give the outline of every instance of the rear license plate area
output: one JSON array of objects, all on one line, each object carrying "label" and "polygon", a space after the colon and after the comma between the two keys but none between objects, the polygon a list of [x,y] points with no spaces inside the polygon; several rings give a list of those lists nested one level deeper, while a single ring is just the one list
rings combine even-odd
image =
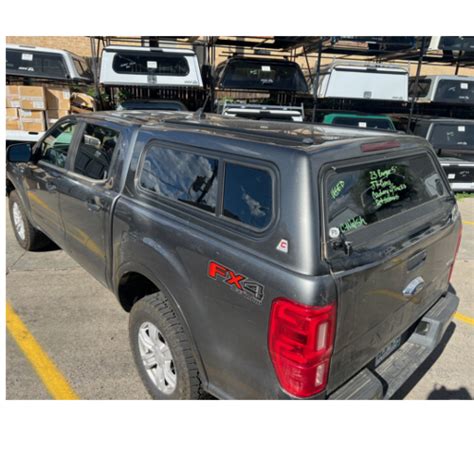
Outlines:
[{"label": "rear license plate area", "polygon": [[399,348],[401,344],[402,338],[403,337],[399,336],[394,339],[377,354],[375,358],[375,367],[377,367]]}]

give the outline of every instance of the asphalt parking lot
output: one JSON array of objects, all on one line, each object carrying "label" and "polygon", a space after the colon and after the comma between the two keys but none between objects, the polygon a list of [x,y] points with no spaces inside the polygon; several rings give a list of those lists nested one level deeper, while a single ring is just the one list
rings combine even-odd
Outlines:
[{"label": "asphalt parking lot", "polygon": [[[11,334],[7,331],[6,352],[6,399],[44,399],[57,398],[58,387],[67,386],[75,396],[69,398],[94,399],[145,399],[149,398],[134,368],[128,342],[127,316],[113,296],[60,249],[54,248],[39,252],[26,252],[17,244],[11,226],[7,209],[6,241],[6,289],[7,299],[18,318],[16,336],[32,335],[49,360],[42,372],[38,374]],[[459,201],[464,227],[462,244],[452,280],[461,300],[456,317],[448,330],[441,346],[415,374],[399,394],[397,398],[414,399],[473,399],[474,393],[474,197]]]}]

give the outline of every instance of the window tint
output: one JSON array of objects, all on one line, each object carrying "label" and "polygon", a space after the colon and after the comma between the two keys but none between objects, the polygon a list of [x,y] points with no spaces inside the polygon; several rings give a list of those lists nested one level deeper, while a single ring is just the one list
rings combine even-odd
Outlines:
[{"label": "window tint", "polygon": [[474,124],[460,122],[457,124],[434,124],[429,140],[432,145],[435,149],[474,149]]},{"label": "window tint", "polygon": [[375,118],[353,117],[343,117],[342,116],[334,118],[333,123],[337,125],[351,126],[355,127],[376,129],[389,130],[395,130],[391,120],[384,118]]},{"label": "window tint", "polygon": [[218,161],[195,154],[161,147],[157,145],[152,145],[147,150],[140,175],[140,186],[172,200],[183,202],[211,212],[215,212],[217,197],[217,183]]},{"label": "window tint", "polygon": [[121,52],[115,54],[112,67],[115,72],[119,74],[159,75],[162,76],[185,76],[189,74],[189,69],[187,61],[185,57],[181,55],[175,55],[164,53],[157,53],[143,54]]},{"label": "window tint", "polygon": [[360,228],[385,219],[436,198],[446,195],[447,191],[436,169],[432,160],[428,155],[411,158],[392,160],[384,163],[370,164],[346,171],[329,172],[326,191],[327,195],[328,217],[329,229],[335,227],[346,234],[350,233]]},{"label": "window tint", "polygon": [[26,76],[51,78],[58,79],[67,79],[69,76],[63,59],[59,54],[30,51],[22,51],[6,49],[6,74],[21,74]]},{"label": "window tint", "polygon": [[415,89],[415,79],[410,79],[409,88],[409,94],[412,98],[414,96],[416,91],[416,97],[419,98],[426,97],[428,94],[431,83],[431,79],[419,79],[417,86],[417,89]]},{"label": "window tint", "polygon": [[436,92],[435,100],[440,101],[458,101],[464,103],[470,103],[474,104],[474,81],[470,80],[463,81],[445,80],[444,79],[439,81]]},{"label": "window tint", "polygon": [[77,152],[74,162],[73,171],[93,179],[102,180],[107,178],[113,154],[117,144],[118,136],[119,135],[117,131],[104,127],[88,123],[85,127]]},{"label": "window tint", "polygon": [[263,62],[239,60],[234,60],[228,64],[223,73],[220,86],[224,88],[268,90],[283,90],[303,92],[307,92],[307,85],[303,75],[298,65],[290,62],[286,63],[283,60],[281,63],[269,62],[267,63]]},{"label": "window tint", "polygon": [[76,69],[79,75],[82,77],[91,79],[92,78],[92,74],[87,65],[86,61],[73,58],[73,61]]},{"label": "window tint", "polygon": [[225,216],[256,228],[264,228],[270,223],[272,215],[272,180],[269,172],[259,169],[228,163],[227,162],[225,172],[224,201],[223,215]]},{"label": "window tint", "polygon": [[77,123],[65,122],[52,129],[41,144],[39,151],[39,159],[61,168],[65,168],[68,153],[73,136],[74,131],[77,125]]}]

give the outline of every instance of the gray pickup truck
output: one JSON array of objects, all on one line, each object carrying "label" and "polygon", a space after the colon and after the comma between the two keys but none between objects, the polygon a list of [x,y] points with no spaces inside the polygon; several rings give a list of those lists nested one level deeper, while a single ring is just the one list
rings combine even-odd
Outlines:
[{"label": "gray pickup truck", "polygon": [[219,398],[258,399],[312,398],[317,399],[372,399],[391,398],[440,342],[459,302],[449,282],[461,236],[461,222],[452,190],[431,146],[419,137],[311,125],[231,119],[212,115],[121,111],[63,118],[36,145],[13,144],[7,151],[7,188],[11,217],[18,242],[24,249],[35,250],[52,240],[115,294],[122,307],[129,312],[130,345],[137,368],[150,394],[157,399],[194,399],[210,394]]}]

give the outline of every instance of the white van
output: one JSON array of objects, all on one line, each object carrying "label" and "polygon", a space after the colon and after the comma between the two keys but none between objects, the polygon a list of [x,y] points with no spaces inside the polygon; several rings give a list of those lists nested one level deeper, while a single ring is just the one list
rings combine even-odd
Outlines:
[{"label": "white van", "polygon": [[441,103],[464,104],[474,105],[474,77],[468,76],[433,75],[431,76],[420,76],[417,85],[417,89],[415,92],[415,86],[416,78],[410,78],[410,96],[416,95],[417,102],[424,103],[434,102]]},{"label": "white van", "polygon": [[88,65],[85,59],[68,51],[56,49],[31,46],[25,46],[13,44],[6,44],[6,75],[11,76],[69,82],[92,82],[92,75]]},{"label": "white van", "polygon": [[409,73],[408,68],[402,66],[379,63],[364,63],[360,62],[335,60],[333,63],[320,69],[319,87],[317,91],[313,90],[319,98],[344,98],[359,99],[408,101],[408,87]]},{"label": "white van", "polygon": [[105,47],[102,54],[100,76],[100,83],[111,86],[153,86],[158,87],[162,86],[169,87],[177,86],[194,87],[202,87],[203,83],[196,54],[192,49],[178,48],[143,47],[115,46]]}]

